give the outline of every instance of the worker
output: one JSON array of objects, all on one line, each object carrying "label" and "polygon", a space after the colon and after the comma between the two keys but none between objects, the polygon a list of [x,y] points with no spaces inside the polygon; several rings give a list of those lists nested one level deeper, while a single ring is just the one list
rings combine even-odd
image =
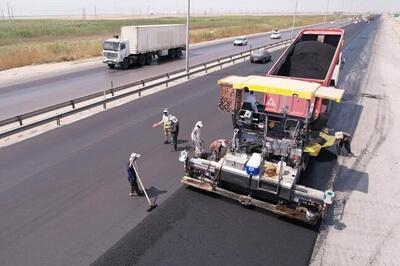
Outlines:
[{"label": "worker", "polygon": [[197,157],[201,157],[204,151],[203,148],[201,137],[201,129],[203,126],[203,125],[202,121],[197,121],[199,122],[196,122],[195,126],[192,131],[191,136],[191,141],[195,148],[194,156]]},{"label": "worker", "polygon": [[224,139],[217,139],[210,144],[211,156],[212,160],[219,161],[223,155],[226,151],[226,149],[225,149],[228,145],[228,140]]},{"label": "worker", "polygon": [[132,153],[130,156],[127,166],[128,182],[129,180],[130,186],[130,191],[129,196],[135,196],[133,195],[143,196],[143,193],[139,188],[137,181],[137,175],[136,171],[134,167],[135,162],[139,157],[140,159],[140,155],[135,153]]},{"label": "worker", "polygon": [[258,111],[256,100],[255,96],[253,91],[249,91],[249,90],[246,86],[244,89],[244,102],[251,104],[251,105],[253,112],[257,113]]},{"label": "worker", "polygon": [[171,133],[172,123],[171,119],[172,115],[169,113],[168,109],[164,108],[162,117],[160,121],[154,124],[153,123],[153,128],[163,125],[164,143],[165,144],[169,144],[171,139]]},{"label": "worker", "polygon": [[176,151],[177,151],[177,144],[179,132],[179,123],[178,119],[174,116],[172,116],[171,119],[172,125],[171,132],[172,140],[173,150]]},{"label": "worker", "polygon": [[336,144],[337,150],[337,155],[340,155],[342,147],[344,146],[347,152],[347,156],[351,157],[353,154],[351,150],[351,141],[352,137],[349,133],[343,132],[336,132],[335,134],[335,138],[337,142]]}]

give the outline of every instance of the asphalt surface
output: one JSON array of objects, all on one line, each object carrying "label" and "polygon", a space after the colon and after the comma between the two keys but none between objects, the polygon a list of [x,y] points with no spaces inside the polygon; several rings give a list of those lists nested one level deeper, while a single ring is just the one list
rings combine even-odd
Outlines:
[{"label": "asphalt surface", "polygon": [[310,229],[302,228],[297,225],[251,209],[241,207],[237,204],[190,189],[181,188],[165,203],[147,217],[106,253],[93,264],[97,266],[108,265],[261,265],[307,265],[308,260],[312,253],[316,232]]},{"label": "asphalt surface", "polygon": [[[285,250],[292,250],[298,264],[307,264],[316,235],[312,230],[286,222],[255,212],[251,215],[249,210],[230,202],[214,200],[192,191],[180,190],[164,204],[165,200],[180,188],[179,180],[184,173],[182,165],[177,160],[177,154],[170,151],[170,147],[162,144],[161,129],[151,129],[152,124],[160,119],[160,111],[166,106],[181,119],[180,147],[185,147],[192,127],[198,119],[205,123],[204,134],[206,144],[217,138],[232,136],[230,115],[217,110],[218,91],[215,80],[231,74],[265,74],[267,66],[245,62],[220,71],[210,74],[85,119],[0,150],[0,258],[3,265],[88,265],[134,228],[146,235],[153,236],[150,246],[142,245],[145,252],[132,259],[130,251],[119,259],[122,264],[135,260],[151,264],[153,257],[166,258],[168,253],[181,255],[176,264],[197,260],[202,261],[206,251],[211,252],[212,240],[217,240],[211,235],[222,236],[229,231],[229,243],[215,242],[218,249],[214,262],[220,262],[219,257],[231,258],[236,264],[252,256],[251,262],[256,262],[258,258],[267,258],[263,253],[273,254],[272,262],[294,262]],[[125,169],[126,160],[132,151],[143,154],[139,164],[139,170],[150,195],[160,205],[146,221],[137,226],[147,215],[146,201],[142,198],[129,198]],[[180,235],[184,240],[197,239],[204,225],[211,230],[203,235],[206,241],[188,242],[184,247],[192,245],[203,252],[195,253],[174,248],[174,243],[180,242]],[[348,26],[347,37],[355,42],[364,41],[356,38],[360,32],[368,32],[369,26],[363,24]],[[166,222],[162,213],[170,214],[171,228],[164,232],[161,228]],[[154,236],[153,230],[158,232],[163,231],[163,236]],[[145,227],[152,222],[156,227]],[[175,222],[183,228],[174,228]],[[261,242],[257,237],[269,240]],[[249,222],[246,215],[253,218]],[[163,254],[166,245],[168,252]]]},{"label": "asphalt surface", "polygon": [[[166,60],[160,63],[154,62],[153,65],[140,68],[134,68],[124,71],[118,69],[112,70],[103,64],[76,72],[62,74],[54,76],[46,76],[32,80],[23,81],[13,84],[0,85],[0,120],[8,118],[53,105],[110,88],[111,80],[115,87],[170,72],[174,70],[185,68],[185,58],[179,60],[171,61]],[[255,37],[249,37],[249,45],[241,47],[234,47],[231,40],[214,42],[191,49],[190,64],[193,65],[235,53],[248,50],[250,46],[255,47],[281,41],[279,40],[271,40],[268,33],[264,35]],[[282,31],[282,40],[286,39],[290,37],[290,31]],[[328,24],[323,27],[332,27],[336,24]]]}]

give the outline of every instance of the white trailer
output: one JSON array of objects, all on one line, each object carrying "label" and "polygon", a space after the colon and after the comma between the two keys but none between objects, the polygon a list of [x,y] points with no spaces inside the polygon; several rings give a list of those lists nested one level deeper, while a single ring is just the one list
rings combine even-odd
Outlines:
[{"label": "white trailer", "polygon": [[135,64],[141,66],[146,64],[150,64],[155,57],[167,57],[173,59],[178,58],[182,56],[182,50],[185,49],[185,39],[186,25],[180,24],[171,24],[167,25],[154,25],[132,26],[125,26],[121,28],[121,33],[120,37],[116,36],[103,42],[103,62],[107,64],[112,69],[119,65],[122,69],[126,69]]}]

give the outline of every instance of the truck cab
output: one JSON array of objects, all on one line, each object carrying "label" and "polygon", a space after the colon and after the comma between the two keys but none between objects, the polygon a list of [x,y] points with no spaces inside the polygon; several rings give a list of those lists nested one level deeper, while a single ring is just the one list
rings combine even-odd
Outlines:
[{"label": "truck cab", "polygon": [[[122,66],[122,68],[128,68],[129,66],[129,61],[127,58],[124,63],[124,59],[128,57],[129,55],[129,41],[125,40],[121,40],[117,38],[114,38],[106,40],[103,43],[103,62],[107,64],[111,69],[115,68],[115,66]],[[127,66],[123,64],[128,64]]]}]

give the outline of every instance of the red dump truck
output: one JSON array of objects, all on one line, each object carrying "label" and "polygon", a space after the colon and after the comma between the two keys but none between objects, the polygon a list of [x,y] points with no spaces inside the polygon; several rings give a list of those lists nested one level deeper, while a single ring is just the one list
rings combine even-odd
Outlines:
[{"label": "red dump truck", "polygon": [[[338,81],[342,63],[342,53],[344,29],[305,29],[300,32],[294,41],[279,58],[267,74],[267,76],[306,81],[320,84],[325,87],[336,86]],[[281,113],[285,112],[290,115],[306,117],[307,107],[306,101],[294,96],[285,96],[273,94],[266,94],[264,98],[265,111],[270,112]],[[311,100],[310,105],[315,106],[314,119],[319,118],[321,113],[329,112],[330,106],[329,101],[321,98],[316,98]]]}]

